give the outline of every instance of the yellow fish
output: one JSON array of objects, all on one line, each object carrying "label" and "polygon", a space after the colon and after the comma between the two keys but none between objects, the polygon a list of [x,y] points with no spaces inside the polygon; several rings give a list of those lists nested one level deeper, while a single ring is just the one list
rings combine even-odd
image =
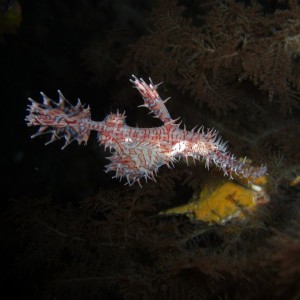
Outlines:
[{"label": "yellow fish", "polygon": [[228,221],[234,218],[244,219],[248,213],[256,209],[256,207],[270,202],[269,197],[266,191],[267,177],[266,175],[257,178],[252,184],[245,185],[241,182],[227,181],[222,180],[213,189],[207,185],[185,205],[169,209],[160,213],[168,215],[173,214],[185,214],[192,220],[199,220],[210,223],[215,223],[224,224]]}]

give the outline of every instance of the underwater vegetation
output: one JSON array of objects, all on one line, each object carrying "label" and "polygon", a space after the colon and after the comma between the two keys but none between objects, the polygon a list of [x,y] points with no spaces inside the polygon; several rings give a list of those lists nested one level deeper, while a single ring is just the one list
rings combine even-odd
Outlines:
[{"label": "underwater vegetation", "polygon": [[141,189],[138,185],[131,187],[122,186],[117,189],[101,189],[97,195],[84,199],[77,205],[57,203],[52,198],[23,198],[15,201],[10,219],[17,225],[17,234],[22,251],[13,265],[13,274],[26,274],[27,279],[34,278],[28,286],[35,289],[40,298],[49,299],[55,297],[59,299],[174,299],[240,299],[241,295],[246,299],[282,299],[282,295],[290,299],[299,293],[297,277],[299,270],[299,236],[298,232],[299,216],[299,191],[285,191],[273,198],[269,205],[260,207],[253,213],[249,212],[246,218],[239,220],[233,218],[223,225],[213,222],[209,225],[199,220],[191,220],[183,215],[160,215],[159,211],[174,205],[184,193],[178,194],[179,181],[187,176],[187,172],[172,170],[160,176],[157,183],[151,181]]},{"label": "underwater vegetation", "polygon": [[19,1],[11,0],[1,0],[0,3],[0,37],[5,34],[15,34],[19,28],[22,18],[22,10]]},{"label": "underwater vegetation", "polygon": [[[169,1],[159,1],[151,16],[152,26],[151,31],[130,46],[128,54],[121,64],[124,73],[132,68],[134,72],[149,71],[152,77],[168,82],[191,95],[193,99],[201,108],[205,105],[218,115],[223,114],[235,109],[239,109],[244,97],[256,96],[253,105],[262,106],[262,101],[278,108],[284,113],[291,112],[294,107],[299,107],[299,79],[298,64],[300,39],[299,32],[299,7],[296,1],[286,1],[286,9],[276,10],[272,13],[264,12],[264,7],[255,1],[249,5],[232,1],[211,1],[210,8],[205,14],[188,17],[184,16],[185,8],[174,1]],[[203,11],[200,4],[199,11]]]}]

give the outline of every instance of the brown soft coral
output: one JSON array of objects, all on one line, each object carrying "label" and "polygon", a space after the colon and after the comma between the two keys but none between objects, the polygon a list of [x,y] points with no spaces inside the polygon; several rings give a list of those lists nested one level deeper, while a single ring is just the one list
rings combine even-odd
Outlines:
[{"label": "brown soft coral", "polygon": [[129,54],[123,62],[123,72],[128,72],[128,65],[132,70],[132,62],[134,62],[137,70],[149,73],[155,78],[168,81],[190,93],[199,104],[205,104],[216,113],[223,113],[233,108],[237,108],[241,99],[241,91],[245,86],[256,91],[259,97],[269,96],[270,102],[279,104],[281,111],[285,113],[291,111],[293,107],[299,106],[299,90],[300,82],[297,70],[299,63],[297,59],[299,55],[299,30],[300,26],[299,13],[299,8],[292,0],[288,8],[269,14],[264,13],[262,6],[256,4],[246,7],[233,1],[220,2],[211,9],[209,13],[205,15],[201,22],[183,17],[184,8],[177,5],[175,1],[160,1],[158,5],[153,11],[151,20],[154,29],[150,34],[142,37],[132,46]]}]

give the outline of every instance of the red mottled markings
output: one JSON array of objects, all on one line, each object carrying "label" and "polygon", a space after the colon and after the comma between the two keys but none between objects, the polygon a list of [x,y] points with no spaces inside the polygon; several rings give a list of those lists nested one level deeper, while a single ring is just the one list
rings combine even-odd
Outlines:
[{"label": "red mottled markings", "polygon": [[176,119],[172,119],[165,105],[167,100],[162,100],[157,91],[157,86],[150,80],[148,85],[144,80],[134,77],[130,80],[143,97],[144,102],[141,106],[146,107],[158,118],[163,122],[163,126],[152,128],[137,128],[128,126],[125,121],[125,113],[110,114],[101,122],[92,121],[89,107],[85,108],[79,100],[76,106],[71,105],[59,91],[59,102],[55,102],[42,93],[43,105],[30,99],[31,103],[28,107],[29,113],[25,119],[29,126],[40,126],[38,132],[32,137],[49,132],[52,136],[49,143],[61,138],[66,140],[63,148],[75,140],[79,143],[87,143],[91,129],[97,131],[100,144],[109,149],[113,154],[107,159],[111,161],[106,166],[106,172],[111,171],[115,172],[114,178],[126,178],[128,184],[139,183],[141,178],[154,180],[159,167],[163,165],[172,166],[178,159],[190,157],[200,160],[204,160],[207,168],[211,162],[223,170],[224,174],[231,176],[233,172],[241,176],[254,178],[263,175],[267,170],[265,166],[259,167],[254,167],[243,161],[236,160],[227,150],[226,144],[221,139],[215,130],[211,129],[205,131],[202,126],[195,132],[195,128],[190,131],[180,129]]}]

